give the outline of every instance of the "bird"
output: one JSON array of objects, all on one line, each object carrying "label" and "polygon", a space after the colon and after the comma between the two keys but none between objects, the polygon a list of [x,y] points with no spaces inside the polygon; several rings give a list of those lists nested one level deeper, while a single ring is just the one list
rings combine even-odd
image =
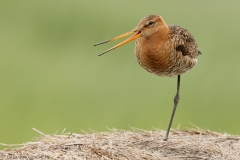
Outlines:
[{"label": "bird", "polygon": [[172,110],[166,134],[163,140],[167,141],[175,113],[180,97],[180,76],[188,71],[194,67],[197,63],[197,57],[202,54],[198,47],[196,41],[191,33],[186,29],[178,25],[166,24],[162,16],[158,15],[148,15],[140,20],[137,26],[132,30],[119,36],[107,40],[93,45],[96,46],[122,38],[126,36],[131,35],[129,38],[100,54],[98,55],[100,56],[129,42],[135,40],[135,54],[138,64],[143,68],[149,72],[162,77],[177,77],[177,89],[176,94],[173,101],[174,101]]}]

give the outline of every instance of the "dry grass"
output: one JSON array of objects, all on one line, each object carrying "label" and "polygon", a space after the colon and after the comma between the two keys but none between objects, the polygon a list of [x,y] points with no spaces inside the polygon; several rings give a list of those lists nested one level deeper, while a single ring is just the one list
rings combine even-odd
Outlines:
[{"label": "dry grass", "polygon": [[84,131],[82,134],[72,133],[68,133],[60,135],[48,135],[34,129],[36,131],[41,134],[40,138],[35,139],[34,141],[23,144],[18,148],[11,148],[16,145],[12,145],[0,144],[8,147],[0,152],[0,159],[29,159],[33,160],[38,159],[102,159],[111,159],[120,160],[125,159],[138,160],[142,159],[151,160],[167,160],[169,159],[176,160],[180,159],[187,160],[208,159],[213,160],[235,160],[240,159],[240,137],[208,131],[203,131],[198,129],[182,130],[173,130],[170,134],[170,139],[166,142],[162,140],[166,132],[161,130],[152,131],[148,131],[137,129],[133,129],[132,131],[128,131],[113,129],[108,133],[103,132],[99,133],[95,132],[88,133]]}]

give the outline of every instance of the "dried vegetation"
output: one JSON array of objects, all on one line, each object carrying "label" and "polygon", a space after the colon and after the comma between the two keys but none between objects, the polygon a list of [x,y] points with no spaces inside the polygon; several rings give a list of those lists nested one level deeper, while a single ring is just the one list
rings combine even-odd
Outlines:
[{"label": "dried vegetation", "polygon": [[168,141],[163,141],[165,131],[160,130],[150,131],[135,129],[129,131],[113,129],[109,132],[90,132],[92,133],[84,132],[80,134],[74,133],[67,133],[60,135],[53,135],[45,134],[35,129],[33,129],[42,135],[38,138],[34,139],[34,141],[23,144],[19,147],[13,148],[17,145],[12,145],[0,144],[6,146],[6,149],[0,151],[0,159],[58,159],[64,159],[68,160],[75,159],[97,159],[111,159],[120,160],[124,159],[139,160],[145,159],[146,160],[196,160],[200,159],[213,160],[235,160],[240,159],[240,136],[234,136],[224,133],[225,134],[198,129],[178,130],[174,130],[170,132],[170,136]]}]

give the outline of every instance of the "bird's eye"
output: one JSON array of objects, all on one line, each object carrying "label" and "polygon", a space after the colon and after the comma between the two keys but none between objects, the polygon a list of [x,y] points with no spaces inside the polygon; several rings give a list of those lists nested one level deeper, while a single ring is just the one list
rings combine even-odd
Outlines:
[{"label": "bird's eye", "polygon": [[150,25],[152,25],[156,22],[151,21],[147,24]]}]

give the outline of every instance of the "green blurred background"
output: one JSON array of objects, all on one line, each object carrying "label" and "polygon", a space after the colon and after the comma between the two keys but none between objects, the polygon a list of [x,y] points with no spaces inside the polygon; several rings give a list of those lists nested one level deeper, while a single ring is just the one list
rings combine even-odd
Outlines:
[{"label": "green blurred background", "polygon": [[0,1],[0,55],[0,71],[1,75],[0,82],[0,143],[21,143],[29,141],[34,137],[40,135],[31,129],[36,128],[44,133],[51,134],[56,132],[61,133],[65,127],[70,132],[80,132],[80,129],[90,131],[89,128],[98,131],[108,131],[105,127],[130,130],[132,126],[148,130],[158,128],[166,130],[173,104],[173,100],[176,90],[176,78],[158,77],[147,72],[139,66],[135,59],[133,48],[134,48],[134,41],[101,57],[96,56],[121,41],[114,42],[93,48],[93,44],[129,31],[137,25],[141,18],[150,14],[161,14],[168,24],[176,24],[188,29],[194,36],[203,55],[198,57],[198,63],[195,68],[182,76],[181,91],[181,97],[172,128],[176,128],[180,123],[181,128],[194,128],[189,122],[199,127],[205,129],[233,134],[240,134],[240,107],[239,102],[240,85],[239,81],[240,77],[239,65],[240,53],[239,45],[240,39],[240,23],[239,19],[240,11],[240,1],[194,1],[190,0],[172,1],[141,1],[136,0],[128,1],[91,1],[83,0],[61,1],[57,0],[25,1]]}]

